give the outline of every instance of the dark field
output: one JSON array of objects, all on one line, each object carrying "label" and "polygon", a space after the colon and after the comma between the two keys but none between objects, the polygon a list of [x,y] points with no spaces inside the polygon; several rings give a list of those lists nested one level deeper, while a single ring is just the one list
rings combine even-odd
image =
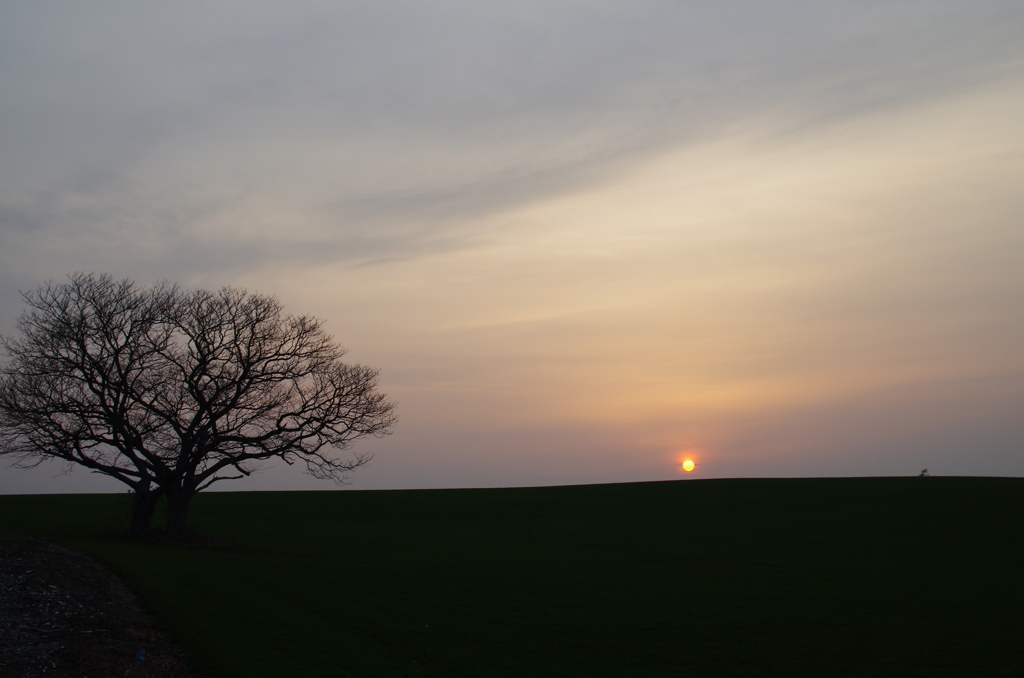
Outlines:
[{"label": "dark field", "polygon": [[0,528],[48,538],[89,553],[119,574],[206,676],[1011,676],[1024,669],[1024,478],[911,478],[716,480],[516,489],[201,494],[193,503],[192,521],[201,534],[230,544],[219,546],[180,546],[124,538],[115,531],[126,525],[128,495],[1,496]]}]

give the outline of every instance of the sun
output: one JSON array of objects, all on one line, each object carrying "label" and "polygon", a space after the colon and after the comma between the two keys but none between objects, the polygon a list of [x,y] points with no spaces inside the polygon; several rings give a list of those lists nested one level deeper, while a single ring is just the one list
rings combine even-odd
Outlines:
[{"label": "sun", "polygon": [[682,462],[682,467],[684,471],[688,472],[692,472],[695,467],[694,461],[690,459],[687,459]]}]

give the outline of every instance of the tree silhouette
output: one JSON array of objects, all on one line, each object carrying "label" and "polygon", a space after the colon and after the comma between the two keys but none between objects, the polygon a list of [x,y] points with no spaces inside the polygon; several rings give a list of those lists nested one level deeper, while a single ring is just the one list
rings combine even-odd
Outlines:
[{"label": "tree silhouette", "polygon": [[16,466],[31,467],[55,458],[119,479],[134,491],[131,532],[147,531],[158,499],[168,499],[168,533],[185,534],[190,498],[218,481],[251,475],[261,461],[279,457],[290,464],[301,461],[312,476],[343,482],[349,472],[371,460],[368,452],[339,457],[358,437],[387,435],[395,423],[394,406],[377,388],[378,369],[341,362],[344,353],[315,317],[286,315],[278,299],[231,288],[185,292],[165,282],[143,289],[128,280],[118,282],[105,275],[75,274],[65,284],[49,284],[23,296],[29,307],[18,320],[21,337],[0,339],[9,356],[0,381],[0,455],[12,455]]}]

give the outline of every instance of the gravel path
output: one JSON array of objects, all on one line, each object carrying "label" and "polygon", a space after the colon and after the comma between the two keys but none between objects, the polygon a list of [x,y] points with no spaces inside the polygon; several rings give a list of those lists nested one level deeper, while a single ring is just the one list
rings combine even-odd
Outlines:
[{"label": "gravel path", "polygon": [[7,678],[51,677],[59,678],[185,678],[195,675],[187,670],[183,655],[147,618],[132,595],[114,575],[84,555],[45,541],[18,538],[12,541],[0,541],[0,676]]}]

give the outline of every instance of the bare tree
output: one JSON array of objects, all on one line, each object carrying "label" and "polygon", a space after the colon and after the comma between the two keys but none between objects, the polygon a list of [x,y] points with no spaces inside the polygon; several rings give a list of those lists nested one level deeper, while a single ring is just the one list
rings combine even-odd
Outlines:
[{"label": "bare tree", "polygon": [[303,463],[313,476],[343,482],[349,472],[367,463],[371,455],[362,451],[346,458],[337,455],[360,437],[387,435],[395,423],[394,406],[377,388],[378,369],[341,362],[344,353],[315,317],[286,315],[277,299],[234,289],[186,292],[165,283],[143,290],[130,281],[115,282],[108,276],[77,274],[61,285],[50,284],[24,296],[29,308],[18,321],[22,337],[1,339],[9,357],[0,382],[0,454],[13,456],[17,466],[30,467],[50,458],[78,464],[126,483],[135,493],[131,526],[133,533],[148,530],[157,501],[164,495],[168,503],[168,532],[179,535],[186,531],[188,505],[194,494],[222,480],[240,478],[258,470],[259,462],[273,458]]}]

